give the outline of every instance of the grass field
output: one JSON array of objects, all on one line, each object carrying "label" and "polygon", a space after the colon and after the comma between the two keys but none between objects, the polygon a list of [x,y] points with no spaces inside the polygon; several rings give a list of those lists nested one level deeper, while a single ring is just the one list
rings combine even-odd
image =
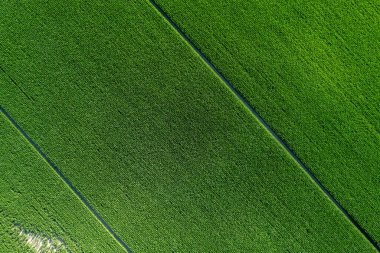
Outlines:
[{"label": "grass field", "polygon": [[[7,1],[0,3],[0,68],[0,103],[99,213],[121,239],[135,252],[377,252],[368,241],[333,204],[303,170],[273,138],[247,109],[151,5],[148,1],[126,1],[116,0],[109,4],[99,0],[88,2],[69,0],[65,1]],[[106,247],[118,246],[104,230],[87,231],[83,228],[73,227],[71,222],[62,220],[65,232],[72,231],[66,240],[83,240],[83,244],[90,246],[95,242],[104,247],[96,252],[117,252]],[[34,157],[41,163],[41,158],[29,147],[18,160]],[[74,213],[84,222],[94,222],[92,213]],[[64,206],[56,216],[71,219],[71,213]],[[42,226],[35,231],[44,231],[50,225],[34,222],[31,226]],[[5,141],[14,138],[22,141],[22,136],[9,133]],[[105,232],[104,241],[100,241],[96,231]],[[14,215],[15,204],[10,204],[11,208],[10,215]],[[53,201],[48,206],[53,207],[61,204]],[[295,134],[300,134],[301,129],[294,127]],[[49,208],[45,214],[53,215]],[[96,221],[93,226],[102,227]]]},{"label": "grass field", "polygon": [[304,1],[196,1],[170,1],[156,0],[166,13],[175,21],[198,47],[281,137],[348,211],[371,235],[379,245],[380,241],[380,200],[379,196],[380,166],[380,29],[377,25],[380,21],[380,1],[315,1],[311,3]]},{"label": "grass field", "polygon": [[120,246],[110,235],[55,173],[51,167],[45,162],[27,141],[0,111],[0,150],[1,154],[0,159],[1,170],[0,183],[0,252],[125,252]]}]

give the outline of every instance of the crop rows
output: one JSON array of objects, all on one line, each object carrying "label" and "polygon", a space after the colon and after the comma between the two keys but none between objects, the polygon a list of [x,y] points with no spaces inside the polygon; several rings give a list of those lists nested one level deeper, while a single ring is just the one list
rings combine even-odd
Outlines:
[{"label": "crop rows", "polygon": [[[128,247],[137,252],[373,252],[374,248],[326,196],[315,183],[210,68],[148,1],[126,1],[116,0],[111,3],[95,0],[88,2],[69,0],[59,2],[48,1],[2,2],[0,20],[0,68],[0,104],[72,184]],[[57,199],[45,202],[59,211],[44,208],[42,214],[51,217],[47,219],[16,215],[17,201],[8,205],[10,217],[17,216],[23,226],[17,231],[22,238],[29,238],[31,231],[39,241],[62,239],[72,251],[116,252],[122,249],[101,224],[83,205],[75,212]],[[59,178],[37,153],[14,129],[6,131],[5,144],[0,146],[9,157],[16,146],[24,147],[9,168],[14,174],[20,164],[27,164],[28,158],[37,157],[35,169],[44,175],[38,183],[50,188],[47,177]],[[210,52],[206,43],[213,43],[222,56],[234,50],[220,50],[221,45],[205,38],[201,44],[191,25],[184,25],[185,5],[177,1],[179,11],[174,18],[211,60],[225,74],[227,66]],[[273,122],[280,119],[292,126],[285,118],[268,117],[273,111],[265,112],[263,104],[269,95],[259,89],[257,96],[263,95],[257,104],[252,103],[281,136],[285,136]],[[301,157],[309,166],[316,158],[314,152]],[[49,195],[65,196],[79,201],[66,186],[67,195],[53,192]],[[198,11],[210,11],[214,17],[211,3]],[[27,185],[27,177],[20,172],[19,181]],[[36,196],[45,192],[42,188],[34,187]],[[271,99],[266,100],[268,110],[274,109]],[[171,15],[172,6],[169,2],[164,8]],[[250,103],[255,98],[242,91]],[[235,86],[239,80],[226,75]],[[21,210],[27,213],[31,206],[25,205]],[[242,67],[230,56],[232,65]],[[303,129],[295,128],[295,135],[300,135]],[[9,193],[13,183],[4,186]],[[95,241],[99,244],[96,250],[91,248]],[[87,223],[97,229],[88,231]],[[238,72],[245,78],[250,72]],[[44,166],[51,174],[43,174]],[[197,5],[189,2],[189,9]],[[13,199],[10,192],[5,198]],[[189,16],[195,25],[201,26]]]},{"label": "crop rows", "polygon": [[174,21],[225,77],[296,154],[322,183],[379,246],[380,230],[378,219],[380,212],[379,184],[380,176],[380,111],[378,107],[380,100],[380,52],[379,28],[376,24],[380,21],[380,6],[378,2],[370,1],[348,1],[344,2],[328,1],[315,1],[311,3],[304,1],[236,1],[227,3],[220,1],[168,1],[156,0],[158,4]]},{"label": "crop rows", "polygon": [[[0,149],[1,153],[0,160],[1,169],[0,186],[0,252],[105,252],[125,252],[121,247],[87,209],[54,172],[52,168],[48,165],[0,111],[0,131],[3,135],[0,139]],[[96,238],[96,240],[89,240],[89,238]]]}]

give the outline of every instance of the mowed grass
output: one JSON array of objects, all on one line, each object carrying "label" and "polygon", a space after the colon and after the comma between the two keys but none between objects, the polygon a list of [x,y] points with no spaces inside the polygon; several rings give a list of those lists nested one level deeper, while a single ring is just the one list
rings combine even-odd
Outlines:
[{"label": "mowed grass", "polygon": [[8,79],[1,83],[0,102],[99,212],[121,238],[136,252],[372,252],[373,248],[260,125],[222,83],[147,2],[114,0],[110,3],[94,0],[89,3],[69,0],[58,2],[2,2],[0,57],[1,74]]},{"label": "mowed grass", "polygon": [[[0,165],[1,169],[0,182],[0,252],[112,252],[126,252],[111,236],[55,173],[52,169],[0,111]],[[3,79],[0,79],[3,85]]]},{"label": "mowed grass", "polygon": [[343,206],[380,245],[380,200],[379,196],[380,166],[380,49],[380,1],[374,1],[229,1],[170,1],[156,0],[162,7],[224,75],[292,149]]}]

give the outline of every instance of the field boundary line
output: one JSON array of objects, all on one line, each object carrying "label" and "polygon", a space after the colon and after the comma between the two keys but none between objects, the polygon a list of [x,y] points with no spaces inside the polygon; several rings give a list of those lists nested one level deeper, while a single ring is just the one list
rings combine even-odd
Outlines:
[{"label": "field boundary line", "polygon": [[12,83],[13,84],[22,92],[24,96],[28,98],[29,100],[33,100],[18,84],[6,71],[1,67],[3,66],[0,66],[0,70],[9,78]]},{"label": "field boundary line", "polygon": [[112,236],[119,244],[123,248],[129,253],[133,253],[130,247],[119,237],[105,220],[101,216],[90,204],[86,198],[82,194],[70,181],[53,162],[42,150],[39,145],[35,142],[33,140],[21,127],[5,109],[0,105],[0,111],[9,121],[22,135],[29,143],[38,153],[50,166],[55,172],[59,177],[84,205],[95,217]]},{"label": "field boundary line", "polygon": [[169,24],[196,53],[203,61],[214,73],[229,89],[235,96],[250,112],[258,121],[271,136],[286,152],[304,171],[316,185],[328,198],[336,207],[351,223],[372,245],[380,253],[380,247],[377,243],[369,234],[366,230],[359,225],[359,224],[345,209],[332,195],[328,189],[322,184],[312,172],[300,159],[296,154],[278,135],[249,103],[223,75],[219,71],[216,67],[198,48],[194,43],[169,16],[154,0],[148,0],[153,7]]}]

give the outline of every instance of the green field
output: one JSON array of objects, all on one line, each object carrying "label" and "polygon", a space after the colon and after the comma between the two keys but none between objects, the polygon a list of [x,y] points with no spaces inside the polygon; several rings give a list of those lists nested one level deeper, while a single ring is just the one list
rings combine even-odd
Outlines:
[{"label": "green field", "polygon": [[[0,104],[41,149],[121,239],[135,252],[377,252],[372,245],[342,213],[284,149],[148,1],[68,1],[5,1],[0,3]],[[298,74],[299,81],[289,88],[287,82],[259,79],[253,82],[252,72],[270,76],[271,70],[270,58],[258,69],[248,59],[263,61],[268,53],[256,51],[254,37],[250,42],[225,32],[225,40],[233,38],[238,49],[236,53],[220,38],[207,35],[218,16],[218,8],[233,11],[228,4],[217,6],[191,2],[187,7],[178,0],[175,5],[167,2],[165,8],[207,55],[263,116],[337,197],[357,217],[368,214],[368,220],[359,219],[371,233],[376,230],[376,208],[347,202],[368,191],[376,194],[375,181],[363,190],[364,171],[376,170],[376,149],[379,139],[375,112],[366,118],[373,129],[363,124],[356,143],[369,142],[362,155],[373,155],[372,160],[364,161],[375,166],[361,168],[357,162],[355,148],[347,152],[346,144],[355,136],[346,131],[338,138],[333,131],[316,131],[314,138],[306,139],[310,132],[303,115],[314,117],[319,113],[307,108],[292,92],[268,92],[265,88],[284,90],[310,88],[310,82],[296,88],[310,70]],[[0,201],[0,218],[6,220],[7,226],[0,225],[0,235],[7,234],[6,242],[19,248],[26,247],[9,230],[15,220],[29,231],[53,238],[62,238],[70,252],[92,252],[115,252],[124,250],[96,218],[54,172],[33,147],[3,117],[5,137],[0,142],[6,169],[17,175],[17,180],[0,174],[4,194],[0,196],[10,203]],[[31,207],[13,199],[12,187],[18,183],[35,191],[18,201],[43,201],[42,210],[31,210],[41,216],[26,215]],[[332,96],[329,101],[335,110],[344,107],[361,117],[369,110],[364,104],[358,105],[363,111],[350,107],[350,96],[340,102]],[[254,22],[247,22],[247,18],[237,13],[236,22],[242,22],[235,32],[249,32]],[[40,174],[37,188],[19,167],[24,165]],[[295,69],[291,76],[301,68],[317,67],[306,61],[299,64],[294,59],[288,59]],[[317,96],[303,90],[305,99],[311,99],[310,108],[319,100],[327,99],[324,94]],[[318,135],[325,133],[323,145],[331,146],[331,150],[315,144]],[[331,151],[342,152],[334,161],[327,161]],[[216,30],[228,29],[228,18],[221,22]],[[301,116],[293,112],[294,104],[302,104]],[[322,82],[313,89],[333,89],[326,83]],[[302,145],[288,137],[286,133],[306,141]],[[343,128],[341,118],[343,111],[333,123]],[[78,206],[63,204],[61,198],[75,202]],[[286,63],[283,55],[268,55]],[[366,205],[377,203],[378,199],[367,199]],[[205,17],[196,21],[195,15],[203,13]],[[247,59],[240,58],[244,47]],[[319,116],[332,118],[333,112]],[[285,101],[281,108],[275,100]],[[236,12],[246,9],[237,5]],[[376,86],[370,93],[374,99]],[[23,150],[14,155],[12,149]],[[321,169],[328,162],[333,166]],[[51,195],[58,197],[44,202]],[[376,138],[365,139],[372,133]],[[351,194],[347,200],[344,194]]]},{"label": "green field", "polygon": [[311,3],[307,1],[201,1],[171,1],[157,0],[158,3],[220,71],[249,102],[274,130],[290,147],[347,210],[371,235],[380,245],[380,223],[378,219],[380,212],[379,184],[380,178],[380,29],[380,1],[315,1]]},{"label": "green field", "polygon": [[[0,111],[0,150],[1,154],[0,159],[1,170],[0,183],[0,252],[35,252],[36,247],[41,243],[40,249],[51,250],[43,252],[53,252],[54,248],[58,252],[125,252],[121,247],[111,236],[56,174],[52,168],[47,164],[26,140],[7,119]],[[35,241],[28,242],[29,237],[35,237]]]}]

